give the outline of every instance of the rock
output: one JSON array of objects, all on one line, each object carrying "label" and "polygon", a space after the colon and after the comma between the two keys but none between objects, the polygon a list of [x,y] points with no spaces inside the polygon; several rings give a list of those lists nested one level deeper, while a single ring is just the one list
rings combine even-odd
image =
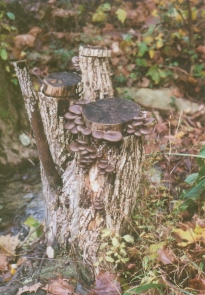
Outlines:
[{"label": "rock", "polygon": [[172,93],[172,89],[167,88],[157,89],[153,89],[143,88],[139,89],[134,87],[129,88],[125,87],[123,88],[117,88],[117,93],[119,97],[123,97],[129,99],[131,99],[145,108],[153,108],[166,111],[170,110],[170,107],[175,110],[180,111],[185,111],[183,112],[188,113],[192,114],[199,110],[200,105],[196,103],[183,98],[178,98],[174,97]]}]

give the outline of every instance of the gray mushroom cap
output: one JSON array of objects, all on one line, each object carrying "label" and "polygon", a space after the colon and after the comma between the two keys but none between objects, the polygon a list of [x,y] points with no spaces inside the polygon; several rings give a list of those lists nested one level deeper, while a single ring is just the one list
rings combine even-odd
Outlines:
[{"label": "gray mushroom cap", "polygon": [[92,134],[93,138],[98,139],[98,140],[103,138],[104,132],[100,131],[93,131]]},{"label": "gray mushroom cap", "polygon": [[82,107],[79,105],[73,105],[69,107],[69,111],[72,113],[77,114],[75,115],[80,115],[82,112]]},{"label": "gray mushroom cap", "polygon": [[111,165],[108,165],[105,170],[106,172],[110,172],[114,171],[115,168]]},{"label": "gray mushroom cap", "polygon": [[140,131],[135,131],[134,135],[138,137],[141,137],[142,135]]},{"label": "gray mushroom cap", "polygon": [[143,127],[139,129],[140,132],[145,135],[150,134],[152,133],[152,129],[151,129],[147,127]]},{"label": "gray mushroom cap", "polygon": [[74,128],[75,127],[76,127],[75,123],[72,121],[70,121],[65,124],[65,129],[70,130]]},{"label": "gray mushroom cap", "polygon": [[75,126],[72,130],[71,128],[71,134],[77,134],[78,132],[77,128]]},{"label": "gray mushroom cap", "polygon": [[85,145],[89,144],[88,143],[87,141],[80,139],[75,140],[80,144]]},{"label": "gray mushroom cap", "polygon": [[144,124],[142,125],[146,126],[154,122],[155,120],[155,118],[148,118],[144,120]]},{"label": "gray mushroom cap", "polygon": [[97,151],[95,147],[89,146],[85,148],[87,149],[86,150],[91,153],[96,153],[96,151]]},{"label": "gray mushroom cap", "polygon": [[89,135],[93,132],[88,128],[82,128],[81,131],[82,134],[85,135]]},{"label": "gray mushroom cap", "polygon": [[99,168],[104,169],[108,166],[106,163],[99,163],[98,166]]},{"label": "gray mushroom cap", "polygon": [[74,120],[77,116],[77,115],[70,112],[66,112],[68,113],[65,113],[64,118],[70,120]]},{"label": "gray mushroom cap", "polygon": [[75,124],[80,125],[84,125],[84,121],[83,121],[82,117],[76,117],[74,121]]},{"label": "gray mushroom cap", "polygon": [[75,104],[80,105],[85,105],[90,102],[89,99],[82,99],[77,101],[76,100]]},{"label": "gray mushroom cap", "polygon": [[80,147],[80,144],[77,142],[72,142],[69,146],[70,151],[74,152],[78,152]]},{"label": "gray mushroom cap", "polygon": [[108,131],[104,133],[103,138],[105,140],[112,142],[118,142],[122,140],[122,133],[118,131]]}]

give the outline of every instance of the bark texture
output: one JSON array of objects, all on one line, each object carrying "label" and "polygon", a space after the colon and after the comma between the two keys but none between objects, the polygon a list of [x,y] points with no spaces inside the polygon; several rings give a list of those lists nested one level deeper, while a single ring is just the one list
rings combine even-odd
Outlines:
[{"label": "bark texture", "polygon": [[106,97],[113,97],[113,90],[110,71],[109,58],[111,55],[111,51],[105,48],[89,46],[80,46],[79,51],[79,66],[82,73],[82,81],[79,85],[79,92],[83,91],[82,92],[82,98],[90,99],[88,101],[94,101],[98,99],[102,99]]}]

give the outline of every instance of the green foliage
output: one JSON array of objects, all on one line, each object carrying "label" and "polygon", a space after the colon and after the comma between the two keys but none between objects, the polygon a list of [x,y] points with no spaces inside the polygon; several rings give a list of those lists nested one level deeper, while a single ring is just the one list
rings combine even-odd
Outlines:
[{"label": "green foliage", "polygon": [[103,263],[104,259],[108,262],[113,264],[113,267],[116,268],[120,265],[125,263],[129,261],[129,256],[127,251],[129,245],[134,243],[134,239],[131,235],[127,234],[123,236],[119,236],[118,234],[114,233],[108,229],[103,229],[102,232],[101,236],[102,242],[100,247],[100,251],[101,255],[99,257],[99,261],[94,265],[96,266]]},{"label": "green foliage", "polygon": [[205,156],[205,147],[203,147],[200,151],[197,161],[200,168],[199,172],[197,173],[190,174],[185,180],[186,184],[192,185],[192,187],[186,191],[182,192],[181,198],[183,202],[180,206],[181,211],[186,210],[190,207],[193,206],[193,203],[199,200],[199,199],[205,191],[205,160],[203,159]]}]

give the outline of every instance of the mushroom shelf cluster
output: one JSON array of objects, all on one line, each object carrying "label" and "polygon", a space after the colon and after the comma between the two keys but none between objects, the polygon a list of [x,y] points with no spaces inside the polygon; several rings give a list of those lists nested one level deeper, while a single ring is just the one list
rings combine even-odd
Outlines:
[{"label": "mushroom shelf cluster", "polygon": [[141,112],[140,117],[134,116],[132,122],[130,122],[127,126],[126,133],[130,135],[135,135],[136,137],[140,137],[144,135],[147,135],[152,133],[152,130],[149,125],[150,125],[156,120],[153,118],[147,118],[147,112]]},{"label": "mushroom shelf cluster", "polygon": [[155,119],[147,117],[147,112],[142,112],[140,108],[136,103],[120,98],[109,98],[107,99],[99,100],[94,102],[90,102],[87,99],[75,101],[69,108],[67,113],[65,113],[64,117],[67,121],[65,124],[65,129],[70,130],[71,134],[78,137],[82,137],[82,139],[77,139],[68,145],[67,149],[72,152],[78,152],[80,156],[79,159],[79,166],[82,170],[84,174],[88,172],[92,165],[97,162],[98,172],[100,176],[114,171],[115,167],[109,164],[107,157],[103,158],[102,153],[98,151],[98,147],[102,144],[109,143],[114,145],[122,141],[124,137],[132,135],[139,137],[143,135],[150,134],[153,130],[149,127]]}]

